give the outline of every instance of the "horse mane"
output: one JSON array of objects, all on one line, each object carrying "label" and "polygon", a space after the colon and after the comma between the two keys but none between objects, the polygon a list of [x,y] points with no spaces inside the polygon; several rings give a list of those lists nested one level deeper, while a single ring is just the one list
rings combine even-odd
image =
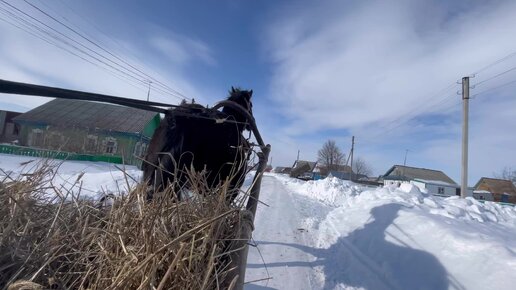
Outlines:
[{"label": "horse mane", "polygon": [[[252,105],[251,98],[254,90],[243,90],[237,87],[238,88],[231,87],[227,100],[235,102],[243,107],[252,115]],[[239,123],[248,123],[247,118],[237,110],[233,108],[224,106],[222,112],[229,116]],[[250,130],[250,124],[238,124],[239,131],[241,132],[245,129]]]}]

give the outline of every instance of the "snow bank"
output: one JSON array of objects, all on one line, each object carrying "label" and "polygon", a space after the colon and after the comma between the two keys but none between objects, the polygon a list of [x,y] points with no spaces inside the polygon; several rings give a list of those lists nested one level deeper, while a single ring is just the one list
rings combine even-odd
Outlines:
[{"label": "snow bank", "polygon": [[288,189],[297,194],[309,197],[334,207],[317,225],[313,243],[319,253],[314,265],[322,260],[316,279],[327,289],[512,289],[516,283],[516,253],[516,208],[491,202],[482,203],[472,198],[463,199],[456,197],[443,198],[421,193],[417,187],[409,184],[398,187],[365,188],[355,184],[333,178],[306,182],[280,177]]},{"label": "snow bank", "polygon": [[414,207],[431,214],[444,216],[448,218],[484,222],[488,221],[493,222],[510,222],[514,223],[516,220],[516,207],[503,205],[493,202],[488,202],[482,203],[471,197],[464,199],[454,196],[446,198],[429,195],[421,192],[417,186],[404,183],[399,187],[393,186],[389,186],[377,188],[371,188],[333,177],[315,181],[305,181],[294,179],[278,174],[270,174],[281,180],[294,193],[309,197],[332,207],[351,207],[363,203],[384,203],[393,202],[402,204],[410,208]]},{"label": "snow bank", "polygon": [[[106,193],[111,192],[115,193],[127,191],[127,183],[132,186],[141,179],[141,172],[136,166],[127,166],[101,162],[69,161],[56,160],[14,155],[0,154],[0,180],[3,180],[7,175],[14,179],[19,178],[22,174],[31,173],[35,171],[45,162],[57,169],[56,175],[53,181],[55,185],[61,186],[66,189],[74,189],[77,193],[79,186],[81,187],[81,196],[95,198]],[[82,175],[78,183],[75,181]],[[126,176],[123,171],[128,175]]]},{"label": "snow bank", "polygon": [[351,182],[342,180],[335,177],[332,177],[321,180],[313,181],[306,181],[290,178],[280,174],[274,176],[279,179],[294,193],[303,195],[316,200],[332,207],[336,207],[344,203],[349,196],[353,196],[365,189]]}]

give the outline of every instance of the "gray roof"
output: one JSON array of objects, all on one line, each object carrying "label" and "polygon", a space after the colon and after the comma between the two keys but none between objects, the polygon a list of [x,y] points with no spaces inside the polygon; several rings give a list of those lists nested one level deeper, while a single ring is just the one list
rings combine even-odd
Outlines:
[{"label": "gray roof", "polygon": [[308,164],[309,170],[311,173],[315,168],[317,164],[317,162],[314,162],[302,160],[297,160],[294,165],[293,168],[296,168],[305,167],[305,163],[307,166]]},{"label": "gray roof", "polygon": [[409,180],[418,179],[428,181],[439,181],[451,184],[457,185],[458,184],[441,171],[423,168],[419,168],[399,165],[394,165],[383,175],[383,179],[405,180]]},{"label": "gray roof", "polygon": [[68,127],[77,127],[121,132],[134,133],[142,132],[145,126],[158,113],[138,109],[115,105],[88,101],[60,99],[55,99],[18,116],[13,119],[16,122],[20,122]]}]

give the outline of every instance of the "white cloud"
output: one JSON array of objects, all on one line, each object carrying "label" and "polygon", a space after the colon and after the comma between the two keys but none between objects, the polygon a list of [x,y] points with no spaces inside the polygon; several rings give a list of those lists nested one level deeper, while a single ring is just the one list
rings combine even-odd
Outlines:
[{"label": "white cloud", "polygon": [[199,60],[209,65],[215,65],[216,62],[209,47],[202,41],[181,35],[168,32],[164,34],[162,28],[154,36],[150,38],[150,44],[165,58],[177,65],[186,65],[192,62]]},{"label": "white cloud", "polygon": [[[0,78],[10,80],[40,84],[114,95],[138,99],[145,99],[147,95],[147,85],[137,81],[104,64],[98,64],[115,72],[111,73],[105,69],[87,62],[55,46],[49,44],[1,20],[0,22]],[[164,62],[162,56],[146,53],[154,47],[146,41],[141,41],[140,33],[130,30],[124,31],[124,38],[117,39],[116,35],[105,36],[83,24],[82,28],[90,38],[103,41],[100,44],[125,61],[156,78],[170,87],[175,89],[188,97],[194,97],[200,102],[207,89],[200,86],[184,76],[185,67]],[[204,57],[203,61],[213,63],[209,47],[200,41],[183,38],[185,53],[196,55],[188,57]],[[49,100],[36,97],[5,95],[0,93],[0,102],[15,104],[28,108],[32,108]],[[159,85],[153,84],[151,95],[151,100],[173,103],[179,103],[180,99],[158,91]],[[115,61],[119,61],[61,27],[65,33],[102,54]],[[153,35],[158,30],[165,33],[166,29],[153,26],[148,28],[148,33],[143,35]],[[80,23],[74,15],[64,13],[69,11],[63,10],[64,15],[73,22]],[[88,51],[93,56],[112,66],[115,65],[100,56]],[[67,39],[67,41],[86,51],[88,50]],[[86,57],[95,63],[99,62]],[[140,80],[147,78],[139,76]],[[138,73],[134,69],[130,68],[133,72]],[[121,71],[127,71],[118,67]],[[2,18],[9,19],[3,15]],[[56,29],[61,29],[56,25]]]},{"label": "white cloud", "polygon": [[[372,160],[385,163],[393,159],[378,156],[392,153],[383,147],[387,144],[411,144],[421,150],[412,154],[415,161],[422,165],[431,160],[434,165],[456,172],[459,164],[454,154],[460,156],[460,124],[447,123],[429,126],[417,121],[404,122],[410,117],[426,113],[442,113],[439,118],[460,115],[459,97],[455,93],[460,86],[452,86],[438,94],[434,94],[462,77],[516,50],[516,43],[510,35],[516,35],[516,3],[512,1],[469,2],[451,1],[330,1],[318,3],[317,7],[310,5],[280,9],[268,27],[268,40],[265,49],[275,67],[270,90],[271,99],[289,122],[280,132],[290,138],[307,134],[323,133],[329,129],[346,129],[351,134],[373,139],[368,151]],[[470,172],[475,176],[490,174],[495,168],[515,162],[512,148],[516,142],[516,129],[509,119],[493,118],[493,114],[499,116],[513,116],[511,98],[503,95],[492,100],[493,106],[488,114],[480,115],[471,120],[471,147],[470,164],[478,166]],[[516,64],[515,59],[509,60],[481,73],[471,80],[472,85]],[[393,164],[375,164],[377,168],[387,167]],[[474,105],[472,100],[472,110],[485,110]],[[398,148],[401,157],[406,148]],[[507,78],[515,79],[515,74],[508,74]],[[495,146],[504,150],[492,151]],[[485,164],[484,169],[478,169],[480,164]],[[475,139],[476,133],[484,136]],[[496,85],[495,81],[484,86]],[[492,152],[486,157],[486,151]]]},{"label": "white cloud", "polygon": [[[303,12],[303,17],[308,21],[299,21],[300,16],[294,17],[291,23],[284,19],[271,25],[271,46],[277,66],[271,90],[274,99],[283,106],[288,115],[297,119],[296,126],[310,129],[351,127],[388,119],[406,113],[426,101],[425,97],[488,62],[512,49],[516,49],[516,43],[506,36],[516,33],[515,5],[511,3],[501,5],[483,6],[448,20],[445,11],[448,7],[439,7],[426,11],[421,1],[401,2],[397,5],[383,1],[363,1],[349,12],[338,3],[315,11],[321,14],[314,14],[312,10]],[[309,21],[315,17],[318,21]]]}]

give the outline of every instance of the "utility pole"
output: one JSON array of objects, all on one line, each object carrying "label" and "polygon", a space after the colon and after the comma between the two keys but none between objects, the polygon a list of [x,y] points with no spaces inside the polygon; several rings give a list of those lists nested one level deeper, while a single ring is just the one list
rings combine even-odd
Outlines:
[{"label": "utility pole", "polygon": [[299,160],[300,150],[298,149],[297,157],[296,160],[292,166],[292,169],[296,166]]},{"label": "utility pole", "polygon": [[468,125],[469,103],[469,77],[462,77],[462,91],[463,107],[462,142],[462,163],[461,186],[461,198],[467,197],[467,189],[468,167]]},{"label": "utility pole", "polygon": [[354,145],[354,141],[355,137],[353,135],[352,138],[352,144],[350,154],[350,170],[351,168],[350,176],[350,180],[353,180],[353,161]]},{"label": "utility pole", "polygon": [[410,150],[406,149],[406,152],[404,160],[404,166],[406,166],[407,155],[409,151]]},{"label": "utility pole", "polygon": [[150,94],[152,81],[149,80],[148,82],[149,82],[148,92],[147,97],[147,101],[149,101]]}]

